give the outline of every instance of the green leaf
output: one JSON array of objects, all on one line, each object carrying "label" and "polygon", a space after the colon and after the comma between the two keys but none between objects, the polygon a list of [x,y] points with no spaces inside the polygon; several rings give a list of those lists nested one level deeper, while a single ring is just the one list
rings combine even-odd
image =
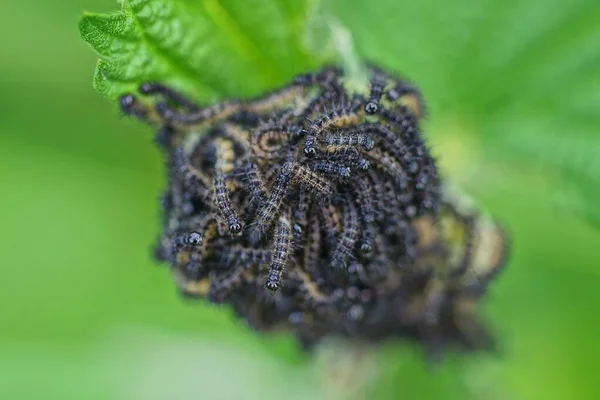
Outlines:
[{"label": "green leaf", "polygon": [[310,14],[312,2],[289,2],[282,0],[249,0],[242,2],[231,0],[206,0],[202,1],[182,0],[124,0],[121,12],[114,14],[101,14],[85,13],[79,24],[81,35],[100,55],[94,79],[94,87],[104,96],[113,99],[126,92],[135,91],[140,82],[151,80],[158,80],[177,87],[201,101],[226,96],[250,95],[278,84],[298,73],[316,65],[325,58],[326,54],[318,55],[310,51],[305,35],[306,16]]},{"label": "green leaf", "polygon": [[[430,120],[438,131],[432,132],[435,150],[437,139],[453,134],[456,126],[470,127],[458,140],[477,138],[487,155],[507,164],[540,167],[549,179],[558,183],[555,188],[561,195],[564,205],[592,222],[600,223],[600,166],[597,162],[600,152],[600,2],[591,0],[487,0],[476,2],[461,0],[449,3],[441,0],[421,2],[383,1],[371,4],[365,0],[333,0],[330,9],[353,34],[359,55],[397,70],[413,78],[423,90],[430,107]],[[445,121],[452,121],[453,125],[444,130]]]}]

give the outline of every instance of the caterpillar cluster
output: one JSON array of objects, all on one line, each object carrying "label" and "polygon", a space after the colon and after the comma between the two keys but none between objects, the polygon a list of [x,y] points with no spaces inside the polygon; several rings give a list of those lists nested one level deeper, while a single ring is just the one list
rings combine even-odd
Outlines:
[{"label": "caterpillar cluster", "polygon": [[435,162],[418,125],[426,110],[421,94],[412,84],[372,67],[370,85],[363,92],[347,89],[342,69],[331,67],[296,77],[288,85],[253,99],[226,101],[202,108],[174,89],[155,81],[142,84],[138,93],[121,96],[121,110],[157,127],[157,141],[165,156],[168,173],[168,187],[162,199],[164,229],[157,246],[156,258],[169,264],[183,294],[231,305],[255,330],[287,329],[295,333],[303,345],[310,347],[329,334],[365,340],[407,337],[423,342],[432,350],[454,343],[476,348],[492,344],[490,337],[479,321],[475,306],[492,278],[505,262],[506,239],[498,226],[458,200],[445,196]]}]

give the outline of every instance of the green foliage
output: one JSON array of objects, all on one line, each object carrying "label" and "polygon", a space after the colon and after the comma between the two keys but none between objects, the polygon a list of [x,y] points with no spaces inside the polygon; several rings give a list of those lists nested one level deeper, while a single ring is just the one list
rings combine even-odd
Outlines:
[{"label": "green foliage", "polygon": [[223,1],[209,0],[201,2],[181,0],[124,0],[120,13],[110,14],[85,13],[79,24],[81,35],[100,55],[94,79],[94,86],[104,96],[114,99],[126,91],[135,91],[139,83],[146,80],[159,80],[175,86],[201,100],[213,99],[220,96],[235,96],[252,94],[281,82],[299,72],[315,66],[318,56],[308,53],[308,39],[304,34],[307,21],[304,16],[310,14],[311,3],[274,0]]},{"label": "green foliage", "polygon": [[418,82],[431,104],[432,119],[442,122],[437,134],[445,135],[443,123],[448,120],[458,120],[469,127],[483,144],[488,155],[505,162],[539,164],[549,179],[562,178],[562,185],[554,188],[562,192],[563,204],[589,221],[600,223],[600,163],[600,94],[600,3],[592,0],[552,0],[543,2],[511,0],[488,0],[477,2],[453,2],[450,8],[441,0],[428,1],[426,6],[419,2],[385,1],[367,7],[363,0],[335,0],[333,11],[353,33],[359,54],[404,72]]}]

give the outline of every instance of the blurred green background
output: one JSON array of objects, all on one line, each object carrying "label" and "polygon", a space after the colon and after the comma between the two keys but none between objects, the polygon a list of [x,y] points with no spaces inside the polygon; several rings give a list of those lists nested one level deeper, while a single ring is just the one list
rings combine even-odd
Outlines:
[{"label": "blurred green background", "polygon": [[[600,81],[568,86],[532,85],[528,78],[554,70],[557,84],[577,76],[577,69],[552,70],[557,64],[585,59],[586,76],[600,78],[598,51],[600,47],[600,9],[595,2],[543,1],[483,2],[476,7],[438,1],[397,3],[339,2],[333,5],[341,22],[353,31],[358,52],[402,71],[422,86],[432,106],[427,131],[448,175],[509,227],[513,243],[513,257],[487,297],[485,313],[501,340],[501,355],[450,355],[440,366],[426,366],[418,350],[406,345],[386,345],[358,363],[342,359],[346,352],[333,347],[313,359],[302,354],[289,336],[255,336],[225,309],[183,301],[176,293],[167,270],[152,263],[149,247],[158,233],[158,199],[165,172],[148,130],[133,121],[120,117],[116,106],[101,98],[90,86],[97,57],[80,38],[76,28],[83,9],[111,12],[119,6],[109,0],[4,2],[0,8],[0,227],[0,399],[199,399],[328,398],[367,395],[359,390],[364,381],[371,398],[438,399],[600,399],[599,372],[600,232],[555,207],[556,188],[537,164],[524,162],[501,144],[487,146],[488,136],[529,137],[527,117],[570,122],[564,101],[583,99],[581,123],[570,121],[591,140],[587,151],[600,158],[598,117]],[[371,28],[385,24],[399,36],[376,37]],[[553,56],[555,48],[566,48],[565,57]],[[505,121],[523,121],[519,130]],[[403,64],[393,63],[401,51]],[[499,108],[512,111],[497,117]]]}]

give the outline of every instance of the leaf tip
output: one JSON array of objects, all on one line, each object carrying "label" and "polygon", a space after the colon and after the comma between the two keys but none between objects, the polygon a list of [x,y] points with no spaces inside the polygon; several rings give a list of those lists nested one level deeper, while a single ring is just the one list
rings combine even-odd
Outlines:
[{"label": "leaf tip", "polygon": [[78,22],[78,28],[81,36],[86,42],[90,42],[87,39],[92,23],[91,23],[94,16],[94,14],[88,11],[84,10],[82,13],[80,18]]}]

